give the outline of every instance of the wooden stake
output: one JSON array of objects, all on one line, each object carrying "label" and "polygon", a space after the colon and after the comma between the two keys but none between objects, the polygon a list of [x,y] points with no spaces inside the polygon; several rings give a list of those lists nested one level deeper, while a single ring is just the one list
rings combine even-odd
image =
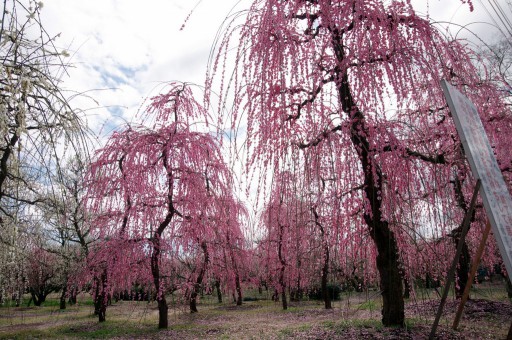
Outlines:
[{"label": "wooden stake", "polygon": [[444,308],[452,280],[454,279],[455,273],[459,258],[462,252],[463,245],[466,235],[468,231],[471,218],[476,202],[481,184],[481,180],[478,179],[474,189],[472,197],[470,206],[464,218],[463,223],[462,229],[458,244],[456,253],[450,268],[448,272],[442,298],[438,308],[437,314],[429,336],[429,340],[433,340],[435,335],[438,324]]},{"label": "wooden stake", "polygon": [[483,253],[491,227],[490,221],[488,221],[485,229],[478,249],[472,264],[471,270],[469,274],[468,281],[464,291],[460,302],[458,308],[452,327],[455,330],[457,330],[464,307],[468,299],[470,290]]}]

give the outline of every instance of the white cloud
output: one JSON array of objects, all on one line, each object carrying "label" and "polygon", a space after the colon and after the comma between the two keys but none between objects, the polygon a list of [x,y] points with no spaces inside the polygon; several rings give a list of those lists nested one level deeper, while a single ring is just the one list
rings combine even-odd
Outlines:
[{"label": "white cloud", "polygon": [[[65,86],[75,91],[87,93],[99,103],[99,108],[89,110],[97,105],[85,97],[77,97],[73,102],[76,106],[86,110],[89,126],[104,139],[118,126],[133,119],[144,99],[162,89],[162,82],[177,80],[203,85],[209,53],[219,27],[237,0],[202,0],[191,15],[184,29],[180,31],[180,27],[196,4],[197,0],[149,0],[145,1],[125,0],[46,0],[42,14],[44,27],[53,35],[63,32],[58,42],[60,48],[69,50],[72,56],[71,61],[75,66],[70,72],[70,77],[65,80]],[[498,34],[490,25],[477,22],[491,22],[479,1],[473,0],[476,10],[470,13],[469,8],[458,0],[412,0],[418,13],[429,14],[431,19],[439,22],[441,27],[450,27],[452,34],[456,34],[461,26],[467,25],[487,42]],[[241,184],[246,181],[241,164],[238,159],[233,164]],[[252,207],[258,209],[253,188],[246,200],[253,201]],[[238,142],[240,147],[245,136],[244,129],[240,129]],[[245,0],[236,8],[241,9],[248,8],[250,0]],[[462,36],[471,37],[463,29]],[[506,0],[498,0],[504,7]],[[449,21],[457,25],[448,25]],[[244,196],[243,189],[239,195]]]},{"label": "white cloud", "polygon": [[[122,116],[130,121],[145,97],[155,94],[152,90],[162,82],[177,80],[203,84],[209,53],[217,31],[230,10],[238,1],[234,0],[203,0],[198,2],[187,0],[149,0],[144,2],[132,0],[47,0],[42,11],[43,22],[50,34],[63,33],[57,43],[72,54],[71,62],[75,65],[65,83],[66,88],[78,91],[101,90],[88,93],[99,102],[100,107],[118,107],[122,109]],[[422,13],[429,13],[434,20],[464,24],[489,20],[479,2],[473,1],[476,7],[474,12],[469,12],[469,7],[456,0],[431,1],[413,0],[415,8]],[[473,24],[469,28],[476,30],[484,39],[495,35],[489,25]],[[100,121],[99,117],[109,120],[118,110],[97,109],[94,113],[97,117],[91,120],[95,125]],[[185,29],[179,30],[192,9],[195,9],[186,24]],[[245,0],[236,8],[241,9],[249,7],[249,0]],[[81,104],[91,108],[93,103],[81,100]],[[452,32],[457,33],[457,27],[452,25]]]},{"label": "white cloud", "polygon": [[[175,80],[191,82],[203,85],[205,76],[208,55],[218,29],[236,0],[222,1],[204,0],[196,7],[183,30],[179,30],[196,3],[188,0],[153,0],[144,2],[131,0],[92,0],[86,1],[64,0],[46,0],[42,12],[43,23],[52,36],[62,31],[61,37],[57,41],[59,48],[67,50],[72,56],[70,62],[75,65],[70,71],[70,77],[65,79],[64,87],[79,92],[85,91],[100,104],[98,109],[87,111],[90,116],[88,120],[93,130],[98,131],[106,120],[112,125],[119,121],[119,117],[130,121],[146,97],[156,94],[152,91],[159,83]],[[95,104],[85,98],[78,98],[73,101],[80,108],[89,108]]]}]

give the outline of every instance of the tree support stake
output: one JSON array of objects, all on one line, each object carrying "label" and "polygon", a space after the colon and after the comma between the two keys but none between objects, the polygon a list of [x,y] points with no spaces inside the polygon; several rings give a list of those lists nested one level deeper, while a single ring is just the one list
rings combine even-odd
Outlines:
[{"label": "tree support stake", "polygon": [[450,287],[455,275],[455,271],[457,266],[460,255],[461,255],[464,241],[469,228],[470,223],[472,214],[475,207],[476,201],[481,184],[481,180],[478,179],[475,186],[472,197],[470,206],[468,210],[465,215],[463,222],[463,226],[459,240],[455,256],[452,263],[448,273],[441,301],[439,305],[436,317],[429,336],[429,340],[433,340],[437,329],[438,324],[444,308]]},{"label": "tree support stake", "polygon": [[467,284],[464,291],[460,302],[458,308],[452,327],[455,330],[457,330],[464,307],[468,299],[470,290],[476,274],[477,269],[486,246],[488,236],[490,232],[491,226],[490,222],[488,220],[486,227],[482,236],[482,240],[481,241],[472,265]]}]

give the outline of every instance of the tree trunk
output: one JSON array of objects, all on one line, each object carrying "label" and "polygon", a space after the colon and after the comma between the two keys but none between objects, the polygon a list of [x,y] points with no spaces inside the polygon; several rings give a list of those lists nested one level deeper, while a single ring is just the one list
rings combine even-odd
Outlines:
[{"label": "tree trunk", "polygon": [[222,302],[222,292],[220,286],[220,281],[221,280],[217,279],[215,281],[215,286],[217,294],[218,303],[221,304]]},{"label": "tree trunk", "polygon": [[238,306],[242,305],[243,300],[242,293],[241,285],[240,280],[240,276],[239,278],[238,272],[236,272],[235,277],[235,287],[237,294],[236,305]]},{"label": "tree trunk", "polygon": [[197,297],[200,291],[200,290],[204,275],[205,275],[209,261],[209,255],[206,242],[204,241],[200,244],[203,251],[204,259],[203,263],[191,293],[190,300],[190,313],[198,313],[197,306]]},{"label": "tree trunk", "polygon": [[508,298],[512,298],[512,283],[508,275],[505,275],[506,282],[507,288],[507,290]]},{"label": "tree trunk", "polygon": [[44,301],[44,297],[42,297],[38,294],[36,294],[31,288],[31,293],[32,301],[33,301],[35,306],[41,306],[41,305]]},{"label": "tree trunk", "polygon": [[76,286],[73,285],[70,292],[68,302],[71,305],[75,305],[77,302],[77,297],[78,291],[76,287]]},{"label": "tree trunk", "polygon": [[197,305],[197,293],[194,288],[191,293],[189,304],[190,313],[196,313],[198,312]]},{"label": "tree trunk", "polygon": [[322,296],[324,303],[325,309],[332,309],[331,299],[329,293],[327,285],[329,269],[329,263],[330,257],[329,250],[329,246],[326,239],[325,231],[323,226],[319,220],[319,216],[315,208],[313,206],[311,209],[313,213],[315,219],[315,223],[319,228],[321,236],[322,247],[323,251],[323,263],[321,275],[321,290]]},{"label": "tree trunk", "polygon": [[286,286],[284,274],[285,273],[286,263],[284,256],[282,252],[282,246],[283,240],[284,226],[280,224],[279,225],[279,229],[278,252],[278,257],[281,265],[279,277],[279,287],[281,291],[281,295],[282,303],[283,310],[287,310],[288,304],[287,306],[286,291]]},{"label": "tree trunk", "polygon": [[97,302],[97,306],[95,307],[97,312],[98,318],[99,323],[107,321],[106,320],[106,304],[102,296]]},{"label": "tree trunk", "polygon": [[67,309],[66,308],[66,298],[68,285],[67,284],[67,279],[66,282],[63,286],[62,292],[60,298],[60,306],[59,306],[61,310]]},{"label": "tree trunk", "polygon": [[325,243],[324,248],[324,263],[322,268],[321,287],[322,291],[322,295],[324,302],[325,309],[332,309],[331,299],[329,293],[327,285],[328,277],[329,254],[329,249],[327,245]]},{"label": "tree trunk", "polygon": [[297,276],[294,300],[296,301],[300,301],[302,299],[303,295],[303,290],[301,286],[301,268],[302,262],[299,258],[299,260],[297,260],[297,266],[298,274]]},{"label": "tree trunk", "polygon": [[95,306],[95,310],[94,314],[98,316],[98,320],[100,323],[106,321],[107,298],[106,293],[106,289],[107,279],[106,270],[104,270],[100,278],[95,278],[96,282],[96,288],[94,306]]},{"label": "tree trunk", "polygon": [[[364,181],[364,190],[365,208],[363,216],[378,251],[377,260],[377,268],[379,272],[381,293],[383,298],[382,321],[385,326],[403,326],[405,321],[405,313],[403,291],[403,285],[397,244],[395,236],[388,223],[384,218],[381,211],[383,186],[382,172],[370,150],[370,141],[372,137],[364,115],[359,109],[352,95],[347,71],[335,71],[335,79],[338,89],[338,98],[343,111],[348,116],[350,123],[350,139],[359,159]],[[343,63],[345,57],[342,33],[335,28],[331,28],[333,48],[338,62]]]},{"label": "tree trunk", "polygon": [[404,297],[405,299],[409,299],[410,297],[411,289],[411,285],[409,280],[404,274]]},{"label": "tree trunk", "polygon": [[154,283],[156,291],[156,298],[158,306],[159,314],[159,318],[158,329],[164,329],[168,328],[168,308],[165,297],[165,292],[161,284],[160,279],[159,260],[160,262],[160,238],[161,234],[157,231],[154,236],[152,241],[153,245],[153,251],[151,255],[151,269]]},{"label": "tree trunk", "polygon": [[159,315],[159,319],[158,328],[163,329],[169,328],[168,327],[168,307],[165,296],[163,293],[162,296],[157,300]]},{"label": "tree trunk", "polygon": [[[459,299],[462,297],[465,288],[468,283],[468,279],[471,263],[471,261],[469,249],[465,239],[464,241],[461,255],[460,255],[456,272],[455,287],[456,298]],[[453,183],[454,187],[454,192],[457,204],[461,208],[466,215],[469,209],[465,199],[462,188],[463,184],[463,180],[457,175]],[[451,232],[456,250],[457,249],[463,227],[462,222],[459,227],[455,229]],[[473,210],[471,219],[473,222],[475,215],[475,210]],[[464,153],[462,149],[460,153]],[[459,172],[464,171],[459,169]],[[471,224],[467,227],[470,228]]]},{"label": "tree trunk", "polygon": [[104,292],[99,292],[99,294],[95,296],[95,300],[94,303],[95,309],[94,314],[98,316],[98,320],[100,323],[106,321],[106,310],[107,306],[106,301],[106,296]]},{"label": "tree trunk", "polygon": [[372,238],[376,244],[378,250],[377,261],[377,265],[380,277],[380,286],[383,298],[382,321],[385,326],[392,326],[394,325],[403,326],[405,321],[405,312],[403,291],[402,278],[399,260],[398,250],[394,234],[389,228],[386,222],[382,221],[379,222],[375,221],[376,227],[371,231]]},{"label": "tree trunk", "polygon": [[[456,272],[455,289],[456,299],[461,299],[466,286],[468,283],[469,270],[471,265],[470,260],[470,255],[469,248],[465,239],[462,246],[462,252],[459,258],[458,264]],[[457,248],[460,239],[455,242]]]},{"label": "tree trunk", "polygon": [[242,296],[242,292],[240,280],[240,277],[236,260],[235,255],[233,250],[233,246],[231,241],[229,231],[226,236],[226,244],[229,249],[232,265],[235,276],[235,288],[237,295],[236,301],[236,305],[238,306],[242,305],[243,300]]}]

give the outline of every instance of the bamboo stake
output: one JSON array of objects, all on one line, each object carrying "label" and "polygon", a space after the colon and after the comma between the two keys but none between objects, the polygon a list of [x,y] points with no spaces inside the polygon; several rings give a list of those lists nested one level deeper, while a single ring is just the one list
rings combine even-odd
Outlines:
[{"label": "bamboo stake", "polygon": [[457,330],[464,307],[468,299],[470,290],[484,250],[486,245],[487,240],[491,227],[490,221],[488,221],[485,229],[478,249],[474,259],[468,279],[468,282],[463,293],[461,300],[459,304],[455,319],[452,326],[453,330]]},{"label": "bamboo stake", "polygon": [[444,308],[450,287],[455,275],[455,271],[458,263],[459,258],[462,252],[462,246],[464,242],[469,226],[471,220],[471,216],[473,212],[478,194],[481,185],[481,181],[482,180],[478,179],[474,189],[472,197],[470,206],[464,218],[462,228],[461,234],[459,240],[456,253],[446,278],[446,282],[440,304],[438,308],[437,314],[429,336],[429,340],[433,340],[437,329],[438,324]]}]

